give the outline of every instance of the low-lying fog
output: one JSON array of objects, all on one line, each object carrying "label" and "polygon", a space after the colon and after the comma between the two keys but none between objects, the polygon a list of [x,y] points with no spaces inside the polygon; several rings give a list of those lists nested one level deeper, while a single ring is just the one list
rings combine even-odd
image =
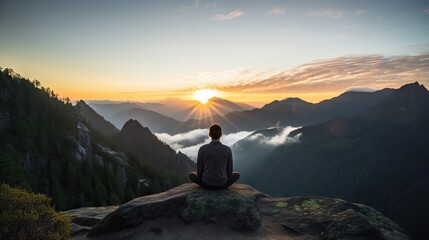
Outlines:
[{"label": "low-lying fog", "polygon": [[[208,135],[208,129],[196,129],[188,132],[171,135],[167,133],[154,133],[158,138],[169,145],[174,149],[183,153],[189,156],[192,160],[196,161],[198,150],[201,146],[210,142],[211,140]],[[235,143],[244,138],[248,137],[247,139],[251,141],[258,141],[262,144],[277,145],[289,142],[294,142],[298,141],[299,135],[294,138],[288,137],[290,133],[299,128],[291,127],[285,127],[279,134],[272,136],[266,136],[262,133],[258,133],[251,135],[254,131],[243,131],[232,133],[228,133],[224,134],[221,138],[221,142],[226,145],[231,146]]]}]

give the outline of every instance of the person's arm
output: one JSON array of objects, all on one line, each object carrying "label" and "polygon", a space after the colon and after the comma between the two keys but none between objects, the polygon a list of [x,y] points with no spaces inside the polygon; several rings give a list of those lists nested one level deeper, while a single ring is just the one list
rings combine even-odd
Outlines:
[{"label": "person's arm", "polygon": [[229,178],[232,174],[233,170],[233,160],[232,153],[230,150],[230,152],[227,164],[227,175]]},{"label": "person's arm", "polygon": [[198,152],[197,161],[197,174],[201,179],[203,174],[204,169],[202,156],[202,152],[201,147]]}]

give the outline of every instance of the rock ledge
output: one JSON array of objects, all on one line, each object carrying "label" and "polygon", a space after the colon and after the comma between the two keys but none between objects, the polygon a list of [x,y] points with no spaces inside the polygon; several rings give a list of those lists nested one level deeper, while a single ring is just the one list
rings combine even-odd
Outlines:
[{"label": "rock ledge", "polygon": [[[108,207],[100,208],[101,214],[96,215],[96,209],[92,208],[88,210],[73,210],[66,212],[73,217],[74,228],[80,237],[74,239],[86,239],[82,232],[86,231],[89,238],[104,239],[167,239],[173,237],[177,239],[187,239],[191,233],[192,238],[207,239],[214,238],[212,226],[217,226],[215,231],[220,231],[221,239],[274,239],[278,238],[301,239],[410,239],[402,228],[371,207],[364,205],[350,203],[340,199],[317,197],[304,197],[274,198],[243,184],[235,184],[228,189],[220,190],[206,190],[199,187],[195,184],[184,184],[165,192],[137,198],[119,207]],[[192,229],[192,225],[199,226]]]}]

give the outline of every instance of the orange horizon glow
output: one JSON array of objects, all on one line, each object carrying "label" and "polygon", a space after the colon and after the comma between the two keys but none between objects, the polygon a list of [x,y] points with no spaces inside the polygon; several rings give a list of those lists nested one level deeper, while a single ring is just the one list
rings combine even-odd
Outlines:
[{"label": "orange horizon glow", "polygon": [[[62,91],[57,91],[53,89],[62,98],[69,97],[72,101],[85,100],[101,100],[122,101],[145,102],[153,102],[165,100],[167,98],[179,98],[185,100],[195,100],[192,92],[176,91],[154,92],[148,92],[141,94],[127,94],[110,91],[92,91],[88,90],[84,91],[72,91],[68,90]],[[334,92],[312,93],[295,93],[283,94],[279,93],[265,94],[247,94],[222,92],[218,97],[224,99],[235,102],[247,103],[255,107],[261,107],[266,104],[276,100],[282,100],[288,98],[298,98],[311,103],[318,103],[321,101],[329,99],[338,96],[345,91],[332,91]]]}]

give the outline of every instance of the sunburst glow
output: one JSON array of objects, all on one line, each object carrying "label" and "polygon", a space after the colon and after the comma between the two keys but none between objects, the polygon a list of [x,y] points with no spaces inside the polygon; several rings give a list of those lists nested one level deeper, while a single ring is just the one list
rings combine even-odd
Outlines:
[{"label": "sunburst glow", "polygon": [[195,91],[193,94],[194,99],[199,101],[203,104],[206,104],[210,98],[214,97],[218,95],[218,91],[211,89],[202,89]]}]

